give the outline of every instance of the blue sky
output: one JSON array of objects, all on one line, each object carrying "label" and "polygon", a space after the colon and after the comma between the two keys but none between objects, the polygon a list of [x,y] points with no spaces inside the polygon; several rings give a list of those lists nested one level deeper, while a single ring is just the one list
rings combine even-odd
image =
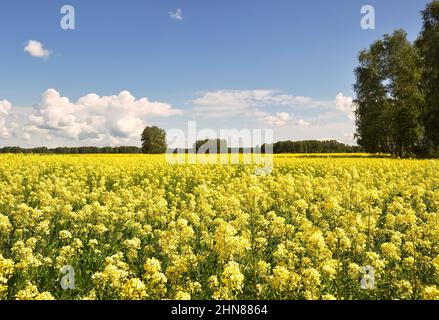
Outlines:
[{"label": "blue sky", "polygon": [[[354,127],[351,114],[345,107],[354,95],[352,87],[358,51],[369,46],[373,41],[398,28],[406,29],[411,40],[415,39],[421,28],[420,12],[429,1],[371,0],[320,0],[308,1],[286,0],[230,0],[102,1],[57,1],[5,0],[0,3],[0,38],[2,43],[0,53],[0,98],[6,111],[0,114],[0,146],[139,144],[137,130],[147,124],[157,124],[167,129],[184,127],[188,120],[197,120],[199,126],[218,130],[222,128],[274,128],[276,140],[322,139],[331,138],[350,143]],[[374,5],[376,16],[376,30],[363,30],[360,26],[362,5]],[[75,8],[75,30],[62,30],[60,8],[68,3]],[[32,39],[51,52],[47,57],[33,56],[24,50]],[[84,103],[77,100],[90,94],[98,95],[99,99]],[[171,14],[181,9],[182,19],[171,18]]]}]

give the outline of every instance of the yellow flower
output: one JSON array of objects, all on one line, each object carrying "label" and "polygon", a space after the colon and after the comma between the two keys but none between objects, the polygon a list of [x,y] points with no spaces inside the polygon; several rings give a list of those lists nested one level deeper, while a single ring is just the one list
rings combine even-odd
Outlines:
[{"label": "yellow flower", "polygon": [[209,277],[208,281],[209,287],[213,290],[219,286],[219,284],[218,277],[215,275],[213,275]]},{"label": "yellow flower", "polygon": [[39,294],[38,289],[37,287],[30,282],[28,282],[26,287],[18,292],[16,295],[16,300],[32,300]]},{"label": "yellow flower", "polygon": [[232,291],[242,292],[244,281],[244,275],[241,273],[239,264],[233,261],[229,261],[224,268],[221,279],[221,283],[227,288]]},{"label": "yellow flower", "polygon": [[412,298],[413,290],[412,286],[410,282],[406,280],[401,280],[396,283],[396,286],[399,292],[399,297],[400,295],[401,299],[410,299]]},{"label": "yellow flower", "polygon": [[350,263],[348,267],[348,271],[349,275],[352,279],[358,279],[358,278],[360,274],[362,269],[358,264],[354,263]]},{"label": "yellow flower", "polygon": [[325,261],[322,266],[321,269],[323,275],[330,279],[334,279],[336,276],[338,271],[337,270],[339,262],[340,261],[338,261],[334,259],[330,259],[330,260]]},{"label": "yellow flower", "polygon": [[145,272],[144,276],[145,282],[147,289],[148,294],[153,298],[159,298],[165,295],[167,291],[166,284],[168,280],[166,276],[161,271],[161,264],[159,260],[155,258],[148,258],[144,265]]},{"label": "yellow flower", "polygon": [[437,257],[432,260],[432,263],[436,271],[439,273],[439,254]]},{"label": "yellow flower", "polygon": [[37,286],[33,285],[31,282],[27,282],[27,283],[26,287],[18,292],[17,292],[16,296],[16,300],[54,300],[54,298],[49,292],[45,292],[39,293]]},{"label": "yellow flower", "polygon": [[264,261],[260,260],[256,265],[256,271],[258,275],[258,276],[263,278],[267,277],[270,271],[270,264]]},{"label": "yellow flower", "polygon": [[423,299],[428,300],[439,300],[439,289],[435,286],[428,286],[424,288],[423,293]]},{"label": "yellow flower", "polygon": [[104,287],[108,287],[112,290],[118,290],[123,287],[129,275],[129,268],[127,264],[122,261],[123,256],[120,252],[112,256],[105,258],[105,262],[106,266],[102,272],[98,272],[92,275],[92,280],[99,286]]},{"label": "yellow flower", "polygon": [[8,216],[6,216],[2,214],[0,214],[0,238],[1,236],[1,235],[5,235],[9,234],[10,231],[12,227],[12,224],[11,224],[9,219]]},{"label": "yellow flower", "polygon": [[127,254],[127,258],[130,260],[136,259],[138,256],[138,251],[140,248],[141,244],[141,240],[138,238],[131,238],[133,239],[128,239],[123,242],[124,246],[126,247],[128,251]]},{"label": "yellow flower", "polygon": [[121,295],[123,299],[134,300],[141,300],[147,297],[146,288],[145,284],[139,279],[137,278],[132,278],[127,281],[123,286]]},{"label": "yellow flower", "polygon": [[191,295],[189,293],[181,291],[178,291],[175,296],[175,300],[191,300]]},{"label": "yellow flower", "polygon": [[[273,172],[263,175],[255,174],[256,165],[244,162],[244,155],[226,155],[226,161],[234,157],[241,161],[239,165],[219,164],[204,165],[190,155],[183,155],[183,159],[195,160],[193,164],[169,164],[164,155],[74,155],[54,156],[0,154],[0,299],[51,299],[55,297],[68,297],[74,299],[191,299],[195,298],[238,299],[361,299],[370,294],[377,299],[436,299],[438,295],[439,267],[438,247],[439,165],[438,160],[402,160],[370,157],[366,154],[303,157],[303,155],[274,155]],[[67,293],[53,283],[65,275],[59,269],[67,265],[75,266],[75,283],[78,288]],[[378,291],[369,292],[361,289],[362,268],[366,266],[372,266]]]},{"label": "yellow flower", "polygon": [[55,299],[52,295],[51,293],[47,292],[42,292],[44,293],[40,293],[36,295],[34,299],[37,300],[55,300]]},{"label": "yellow flower", "polygon": [[396,260],[400,260],[400,252],[398,248],[395,244],[386,242],[381,245],[381,250],[383,254],[383,256],[389,259]]},{"label": "yellow flower", "polygon": [[61,239],[65,240],[67,239],[71,239],[72,237],[72,235],[70,231],[66,230],[61,230],[59,233],[60,240]]},{"label": "yellow flower", "polygon": [[305,288],[315,288],[320,286],[321,280],[320,281],[321,276],[319,272],[315,269],[313,268],[308,268],[310,269],[305,269],[302,274],[302,281]]},{"label": "yellow flower", "polygon": [[220,219],[216,221],[218,225],[214,237],[214,245],[215,249],[219,254],[219,259],[222,261],[235,258],[240,257],[248,250],[250,249],[250,243],[248,239],[242,236],[237,236],[237,230],[230,224]]}]

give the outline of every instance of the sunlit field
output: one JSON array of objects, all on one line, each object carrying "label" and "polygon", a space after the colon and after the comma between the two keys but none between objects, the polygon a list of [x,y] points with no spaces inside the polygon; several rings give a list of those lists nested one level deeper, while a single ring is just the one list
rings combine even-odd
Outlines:
[{"label": "sunlit field", "polygon": [[354,154],[320,155],[275,155],[273,171],[269,174],[255,174],[255,166],[244,164],[169,164],[163,155],[67,155],[49,156],[27,155],[0,155],[0,299],[439,299],[439,164],[437,160],[402,160]]}]

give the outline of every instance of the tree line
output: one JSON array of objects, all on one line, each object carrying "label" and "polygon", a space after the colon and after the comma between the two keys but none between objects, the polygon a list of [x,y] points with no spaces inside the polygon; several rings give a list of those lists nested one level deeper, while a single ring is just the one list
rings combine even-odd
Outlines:
[{"label": "tree line", "polygon": [[137,154],[142,153],[142,149],[138,147],[134,146],[103,147],[86,146],[82,147],[65,147],[49,148],[45,147],[27,148],[23,148],[14,146],[12,147],[8,147],[0,148],[0,153],[16,153],[31,154],[29,153],[38,154]]},{"label": "tree line", "polygon": [[229,147],[226,140],[216,139],[201,139],[196,141],[190,149],[181,148],[173,149],[168,149],[166,138],[166,131],[156,126],[147,126],[141,134],[142,147],[132,146],[102,147],[87,146],[77,147],[65,147],[49,148],[45,147],[27,148],[23,148],[15,146],[0,148],[0,153],[47,154],[138,154],[142,153],[149,154],[162,154],[166,152],[179,153],[200,153],[204,154],[215,153],[263,153],[267,152],[280,153],[348,153],[363,152],[362,147],[343,144],[334,140],[322,141],[313,140],[299,141],[280,141],[273,144],[245,148]]},{"label": "tree line", "polygon": [[[250,147],[229,147],[225,139],[200,139],[195,142],[191,149],[185,148],[177,148],[169,151],[176,153],[199,153],[203,154],[216,153],[264,153],[269,151],[276,154],[283,153],[347,153],[362,152],[364,148],[357,146],[352,146],[344,144],[334,140],[322,141],[315,140],[295,141],[280,141],[273,144]],[[142,149],[144,153],[162,153],[167,150],[166,139],[166,131],[155,126],[150,127],[146,127],[142,134]]]},{"label": "tree line", "polygon": [[[62,147],[52,148],[42,147],[32,148],[10,147],[0,148],[0,153],[4,153],[43,154],[138,154],[142,153],[153,154],[163,153],[167,151],[177,153],[188,153],[193,152],[207,154],[213,152],[220,153],[224,152],[231,153],[250,153],[255,152],[260,153],[264,153],[267,148],[266,144],[256,148],[242,148],[228,147],[226,140],[215,140],[203,139],[196,142],[192,149],[175,149],[171,150],[165,145],[157,149],[147,149],[134,146],[102,147],[85,146],[83,147]],[[362,147],[345,145],[336,141],[316,141],[310,140],[308,141],[283,141],[277,142],[270,146],[270,150],[273,150],[273,153],[345,153],[362,152]]]},{"label": "tree line", "polygon": [[[341,143],[335,140],[320,141],[314,140],[306,140],[304,141],[282,141],[274,143],[272,146],[273,153],[277,154],[282,153],[356,153],[364,151],[360,146],[352,146]],[[267,146],[263,145],[261,150],[264,152]]]},{"label": "tree line", "polygon": [[360,52],[359,57],[359,66],[355,69],[356,81],[354,88],[356,94],[355,109],[357,131],[355,136],[359,145],[367,152],[378,153],[390,153],[401,157],[414,156],[439,156],[439,1],[436,0],[427,5],[426,9],[422,11],[423,27],[417,39],[413,43],[407,40],[407,33],[403,30],[397,30],[391,35],[386,34],[382,39],[376,41],[367,49]]}]

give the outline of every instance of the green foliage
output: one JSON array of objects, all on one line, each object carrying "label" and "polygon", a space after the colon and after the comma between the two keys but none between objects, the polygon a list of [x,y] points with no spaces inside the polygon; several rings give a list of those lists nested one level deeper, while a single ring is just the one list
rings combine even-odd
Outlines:
[{"label": "green foliage", "polygon": [[378,152],[388,152],[389,148],[389,131],[387,125],[389,119],[388,105],[386,102],[386,92],[382,70],[382,63],[380,58],[383,54],[384,48],[382,41],[376,41],[368,50],[360,51],[359,58],[360,65],[355,71],[357,81],[354,87],[357,97],[355,101],[356,105],[356,112],[357,138],[358,144],[364,147],[366,151],[375,153]]},{"label": "green foliage", "polygon": [[418,55],[413,45],[408,41],[406,32],[401,30],[396,30],[392,36],[386,35],[384,38],[384,47],[385,51],[384,60],[384,73],[388,82],[386,87],[387,91],[387,98],[390,109],[390,135],[392,143],[391,148],[391,152],[400,156],[404,156],[413,154],[416,148],[422,143],[423,133],[422,119],[421,117],[423,100],[419,86],[420,79],[419,62]]},{"label": "green foliage", "polygon": [[146,127],[143,132],[141,136],[142,145],[142,149],[143,153],[152,154],[158,154],[165,153],[167,149],[166,136],[166,132],[162,129],[155,126],[150,127]]},{"label": "green foliage", "polygon": [[205,139],[201,140],[198,140],[195,142],[193,147],[196,153],[204,154],[217,153],[227,153],[228,151],[227,142],[226,140],[216,139]]},{"label": "green foliage", "polygon": [[14,146],[9,147],[0,148],[0,153],[11,153],[15,154],[19,153],[28,154],[137,154],[142,153],[141,148],[134,146],[101,147],[88,146],[76,147],[65,147],[49,148],[45,147],[29,148],[22,148]]},{"label": "green foliage", "polygon": [[415,155],[424,156],[438,154],[439,141],[439,1],[433,1],[423,13],[424,27],[419,38],[414,45],[408,41],[406,32],[402,30],[397,30],[391,35],[385,35],[382,40],[375,41],[368,50],[361,51],[359,55],[359,66],[355,69],[356,81],[354,88],[357,96],[355,100],[356,110],[357,142],[368,152],[381,152],[390,153],[400,156],[410,156]]},{"label": "green foliage", "polygon": [[423,28],[419,37],[416,42],[416,46],[419,52],[421,59],[422,82],[421,83],[423,93],[425,96],[425,107],[423,117],[426,130],[425,141],[426,146],[431,154],[439,155],[439,65],[439,1],[432,1],[422,13],[423,19]]},{"label": "green foliage", "polygon": [[[138,147],[134,146],[102,147],[85,146],[83,147],[60,147],[54,148],[40,147],[27,149],[13,146],[9,147],[0,148],[0,153],[23,154],[138,154],[142,153],[142,149]],[[355,153],[364,151],[360,146],[350,146],[333,140],[325,141],[308,140],[306,141],[282,141],[276,142],[273,146],[273,153]],[[265,144],[261,147],[251,148],[233,148],[227,147],[227,142],[224,140],[198,140],[194,146],[197,153],[204,144],[204,153],[209,154],[213,149],[208,150],[208,146],[217,143],[217,152],[220,153],[225,151],[229,153],[256,153],[265,152],[267,146]],[[180,151],[188,154],[190,150],[184,149],[175,149],[174,152]],[[221,150],[221,143],[223,147]]]},{"label": "green foliage", "polygon": [[[362,152],[361,148],[357,146],[351,146],[338,142],[334,140],[325,141],[309,140],[304,141],[281,141],[274,143],[273,148],[273,153],[277,154],[286,153],[347,153]],[[265,153],[266,145],[262,145],[262,151]]]}]

